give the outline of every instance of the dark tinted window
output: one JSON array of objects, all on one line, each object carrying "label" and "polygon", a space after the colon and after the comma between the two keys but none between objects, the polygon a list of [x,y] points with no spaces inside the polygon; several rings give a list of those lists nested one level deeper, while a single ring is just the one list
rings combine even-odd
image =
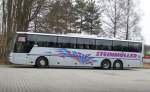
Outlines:
[{"label": "dark tinted window", "polygon": [[58,47],[63,48],[76,48],[76,38],[70,37],[58,37]]},{"label": "dark tinted window", "polygon": [[96,40],[94,39],[89,39],[89,49],[91,49],[95,50],[96,48],[96,44],[95,46]]},{"label": "dark tinted window", "polygon": [[25,43],[23,42],[16,42],[14,48],[14,52],[17,53],[26,53],[25,48]]},{"label": "dark tinted window", "polygon": [[80,49],[89,49],[89,39],[83,38],[77,38],[77,48]]},{"label": "dark tinted window", "polygon": [[32,34],[28,35],[27,36],[27,40],[30,41],[36,41],[36,35],[30,35]]},{"label": "dark tinted window", "polygon": [[29,53],[33,47],[35,43],[34,41],[27,41],[25,48],[26,46],[26,52]]},{"label": "dark tinted window", "polygon": [[113,50],[116,51],[129,51],[128,46],[128,42],[122,41],[113,41]]},{"label": "dark tinted window", "polygon": [[35,41],[27,38],[29,37],[25,35],[18,35],[15,43],[14,50],[15,53],[29,53],[33,47],[35,43]]},{"label": "dark tinted window", "polygon": [[141,52],[142,50],[142,43],[133,42],[129,42],[129,51],[132,52]]},{"label": "dark tinted window", "polygon": [[57,37],[55,36],[45,36],[41,35],[43,36],[39,35],[37,37],[37,45],[40,47],[57,47]]},{"label": "dark tinted window", "polygon": [[96,49],[99,50],[112,50],[112,41],[108,40],[96,40]]},{"label": "dark tinted window", "polygon": [[57,36],[49,36],[48,45],[48,47],[58,47],[57,40]]},{"label": "dark tinted window", "polygon": [[43,41],[48,42],[50,37],[51,36],[43,35],[37,35],[36,37],[38,42],[39,41]]},{"label": "dark tinted window", "polygon": [[37,42],[38,47],[48,47],[48,42],[40,41]]}]

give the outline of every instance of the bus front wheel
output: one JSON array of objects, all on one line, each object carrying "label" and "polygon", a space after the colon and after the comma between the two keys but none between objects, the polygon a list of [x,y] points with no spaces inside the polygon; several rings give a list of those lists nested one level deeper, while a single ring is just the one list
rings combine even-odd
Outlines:
[{"label": "bus front wheel", "polygon": [[39,57],[36,61],[36,62],[35,66],[39,68],[47,67],[48,65],[48,59],[44,57]]}]

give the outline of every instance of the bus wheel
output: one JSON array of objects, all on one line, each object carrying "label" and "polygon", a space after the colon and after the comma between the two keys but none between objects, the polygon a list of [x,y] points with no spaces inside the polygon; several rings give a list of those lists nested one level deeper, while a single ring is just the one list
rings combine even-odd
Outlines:
[{"label": "bus wheel", "polygon": [[39,57],[36,61],[36,62],[35,66],[39,68],[47,67],[48,65],[48,59],[44,57]]},{"label": "bus wheel", "polygon": [[104,69],[110,69],[111,68],[111,64],[110,60],[106,59],[104,59],[101,64],[101,68]]},{"label": "bus wheel", "polygon": [[120,60],[115,60],[115,62],[113,64],[113,69],[118,70],[122,70],[123,68],[123,62]]}]

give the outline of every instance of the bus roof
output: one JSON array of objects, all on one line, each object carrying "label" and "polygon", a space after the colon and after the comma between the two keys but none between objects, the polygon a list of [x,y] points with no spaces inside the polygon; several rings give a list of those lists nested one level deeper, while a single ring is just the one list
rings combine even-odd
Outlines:
[{"label": "bus roof", "polygon": [[41,33],[27,32],[15,32],[18,34],[26,34],[39,35],[47,35],[51,36],[49,35],[54,36],[59,36],[72,37],[85,38],[90,38],[97,39],[110,40],[122,41],[133,42],[142,42],[143,44],[143,41],[139,41],[127,40],[122,40],[114,38],[100,37],[96,35],[88,35],[76,33],[62,34],[53,34],[45,33]]}]

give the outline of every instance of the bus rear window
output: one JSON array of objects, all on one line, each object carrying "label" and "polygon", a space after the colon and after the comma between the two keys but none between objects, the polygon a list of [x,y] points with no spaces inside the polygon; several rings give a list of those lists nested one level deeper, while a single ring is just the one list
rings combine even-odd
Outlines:
[{"label": "bus rear window", "polygon": [[142,43],[133,42],[129,42],[129,51],[132,52],[141,52],[142,50]]}]

